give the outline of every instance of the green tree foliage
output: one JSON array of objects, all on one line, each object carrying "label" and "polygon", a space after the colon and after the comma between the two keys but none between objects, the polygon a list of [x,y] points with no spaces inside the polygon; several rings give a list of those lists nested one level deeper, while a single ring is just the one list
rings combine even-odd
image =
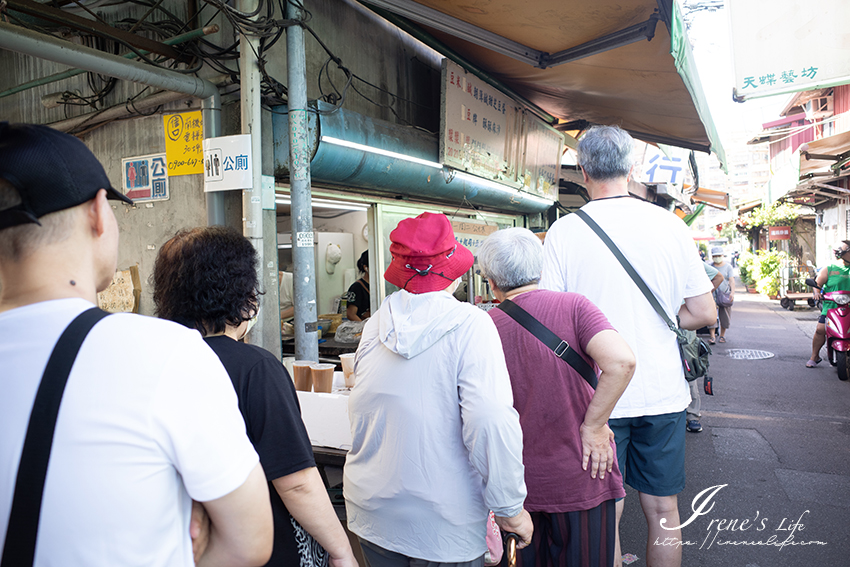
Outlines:
[{"label": "green tree foliage", "polygon": [[793,227],[797,218],[803,214],[803,210],[801,206],[790,203],[775,203],[770,206],[757,208],[741,217],[741,224],[745,226],[748,230],[755,228],[766,226],[789,226]]}]

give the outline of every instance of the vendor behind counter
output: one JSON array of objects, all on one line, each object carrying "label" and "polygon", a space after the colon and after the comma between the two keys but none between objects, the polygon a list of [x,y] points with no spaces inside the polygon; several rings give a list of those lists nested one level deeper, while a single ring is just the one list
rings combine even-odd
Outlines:
[{"label": "vendor behind counter", "polygon": [[346,317],[352,321],[361,321],[371,317],[371,310],[369,280],[368,250],[362,253],[356,264],[362,276],[350,286],[347,292],[343,297],[347,302]]}]

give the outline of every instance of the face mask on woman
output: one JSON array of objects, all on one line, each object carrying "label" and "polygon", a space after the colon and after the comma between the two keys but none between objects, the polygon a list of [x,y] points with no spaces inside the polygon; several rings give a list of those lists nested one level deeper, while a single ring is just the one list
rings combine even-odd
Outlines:
[{"label": "face mask on woman", "polygon": [[241,340],[243,339],[254,326],[256,323],[258,319],[258,312],[256,312],[253,317],[250,318],[247,323],[248,323],[245,331],[240,339]]}]

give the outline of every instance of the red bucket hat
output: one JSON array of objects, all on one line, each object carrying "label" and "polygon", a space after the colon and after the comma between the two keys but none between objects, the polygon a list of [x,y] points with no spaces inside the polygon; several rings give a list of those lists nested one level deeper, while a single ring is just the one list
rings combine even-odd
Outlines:
[{"label": "red bucket hat", "polygon": [[451,224],[445,215],[425,212],[416,217],[402,220],[390,234],[392,261],[384,275],[385,279],[398,287],[417,294],[443,290],[453,281],[470,269],[474,262],[474,256],[468,249],[456,241]]}]

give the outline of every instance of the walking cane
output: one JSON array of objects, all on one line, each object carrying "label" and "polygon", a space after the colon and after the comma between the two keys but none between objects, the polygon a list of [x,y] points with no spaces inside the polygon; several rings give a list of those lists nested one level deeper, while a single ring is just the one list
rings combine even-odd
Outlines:
[{"label": "walking cane", "polygon": [[506,533],[505,535],[507,566],[510,567],[516,567],[517,559],[517,544],[520,540],[520,537],[514,533]]}]

